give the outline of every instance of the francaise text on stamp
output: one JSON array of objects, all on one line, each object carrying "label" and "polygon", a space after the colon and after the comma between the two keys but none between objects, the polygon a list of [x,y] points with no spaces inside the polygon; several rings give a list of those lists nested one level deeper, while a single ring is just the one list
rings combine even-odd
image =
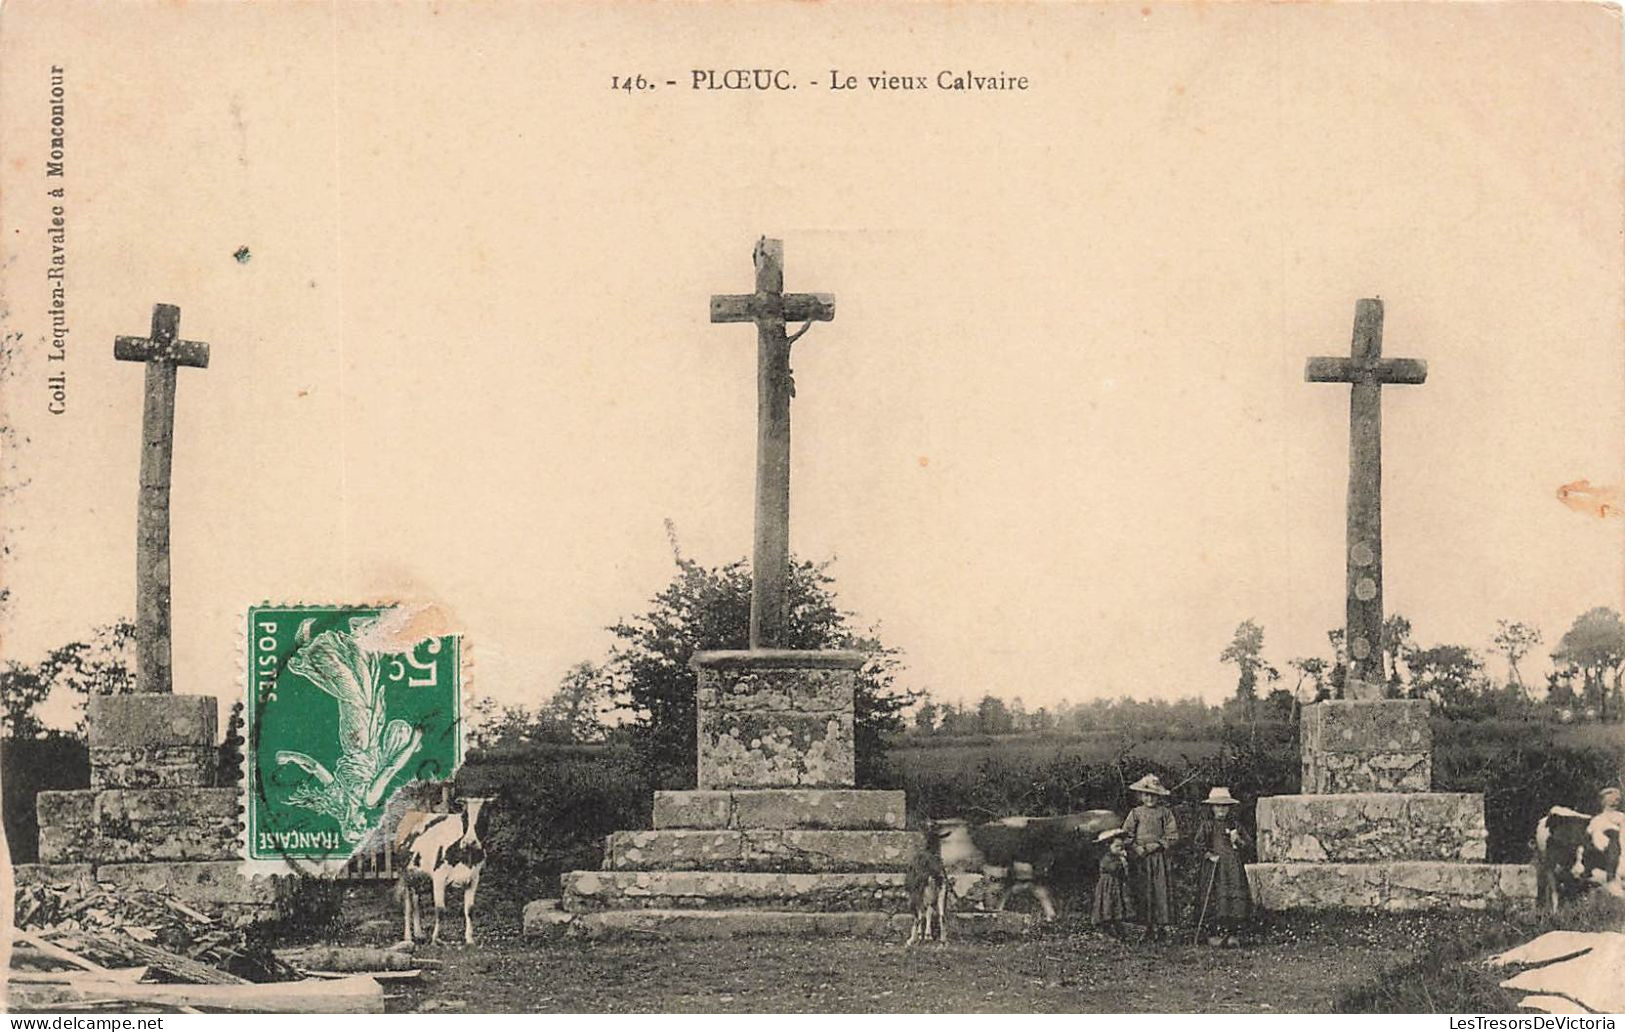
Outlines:
[{"label": "francaise text on stamp", "polygon": [[462,640],[457,634],[423,633],[410,608],[385,606],[261,606],[252,607],[247,614],[246,857],[251,866],[268,862],[314,870],[335,871],[366,842],[374,840],[390,796],[405,784],[451,779],[461,761]]}]

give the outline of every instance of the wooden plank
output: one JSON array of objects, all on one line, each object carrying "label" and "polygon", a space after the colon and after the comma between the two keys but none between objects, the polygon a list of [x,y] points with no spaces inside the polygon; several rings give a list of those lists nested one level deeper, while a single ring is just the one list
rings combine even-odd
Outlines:
[{"label": "wooden plank", "polygon": [[7,977],[11,983],[33,984],[60,984],[87,981],[113,981],[127,983],[139,982],[151,970],[146,966],[128,968],[106,969],[96,972],[26,971],[12,970]]},{"label": "wooden plank", "polygon": [[370,973],[381,970],[406,970],[420,965],[411,954],[402,949],[385,949],[365,947],[314,946],[295,950],[274,950],[276,957],[296,967],[357,973]]},{"label": "wooden plank", "polygon": [[196,983],[221,985],[236,984],[248,984],[248,980],[212,966],[159,947],[85,930],[63,934],[103,952],[118,955],[167,971],[176,976]]},{"label": "wooden plank", "polygon": [[188,1007],[237,1012],[283,1013],[383,1013],[384,997],[382,986],[372,977],[354,975],[339,979],[305,979],[293,982],[247,983],[230,985],[160,984],[132,984],[88,977],[71,984],[49,985],[18,985],[12,990],[12,1009],[60,1009],[70,1006],[114,1001],[127,1005],[145,1005],[177,1008]]},{"label": "wooden plank", "polygon": [[108,969],[49,941],[35,934],[15,929],[13,935],[14,940],[25,944],[48,957],[87,971],[104,972]]}]

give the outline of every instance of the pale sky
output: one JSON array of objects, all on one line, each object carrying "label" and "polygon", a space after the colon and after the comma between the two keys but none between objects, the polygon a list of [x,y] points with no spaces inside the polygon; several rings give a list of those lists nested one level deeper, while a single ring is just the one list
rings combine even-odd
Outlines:
[{"label": "pale sky", "polygon": [[[755,416],[753,330],[708,324],[708,295],[748,291],[755,238],[784,238],[787,289],[836,294],[838,315],[796,344],[791,539],[798,555],[832,557],[841,601],[907,653],[907,684],[947,697],[1021,696],[1029,707],[1108,696],[1223,698],[1235,678],[1216,658],[1241,619],[1261,622],[1270,661],[1326,652],[1325,630],[1341,625],[1348,388],[1303,382],[1306,356],[1347,353],[1356,298],[1386,300],[1385,354],[1428,360],[1428,383],[1384,390],[1386,597],[1423,642],[1487,646],[1498,617],[1535,622],[1547,635],[1529,678],[1577,613],[1621,601],[1621,522],[1585,518],[1555,500],[1561,483],[1619,484],[1625,435],[1620,52],[1617,12],[1602,5],[654,5],[47,4],[5,5],[3,104],[7,325],[28,351],[3,405],[26,436],[5,518],[11,549],[5,655],[25,660],[132,610],[142,370],[111,358],[113,336],[145,333],[154,301],[179,304],[182,336],[212,344],[210,368],[180,370],[173,504],[176,691],[236,696],[242,611],[254,601],[435,601],[457,616],[474,656],[472,693],[534,703],[577,661],[603,657],[609,623],[642,610],[673,572],[662,520],[673,519],[686,552],[710,566],[749,553]],[[45,413],[46,91],[51,63],[66,67],[70,342],[68,414]],[[828,91],[829,71],[920,73],[964,68],[1028,75],[1027,93]],[[789,68],[799,88],[773,94],[690,91],[692,68]],[[610,76],[643,72],[662,84],[644,96],[610,90]]]}]

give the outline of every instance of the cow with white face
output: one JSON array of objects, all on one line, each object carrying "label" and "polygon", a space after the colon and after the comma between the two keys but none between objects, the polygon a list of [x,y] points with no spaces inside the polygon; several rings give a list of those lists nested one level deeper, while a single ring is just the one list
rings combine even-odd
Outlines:
[{"label": "cow with white face", "polygon": [[394,841],[401,860],[400,890],[403,896],[403,939],[412,943],[423,935],[418,889],[426,880],[432,890],[435,918],[430,942],[438,944],[447,886],[462,886],[466,944],[474,943],[472,909],[486,853],[485,842],[488,826],[487,798],[464,798],[462,813],[436,813],[408,810],[403,816]]}]

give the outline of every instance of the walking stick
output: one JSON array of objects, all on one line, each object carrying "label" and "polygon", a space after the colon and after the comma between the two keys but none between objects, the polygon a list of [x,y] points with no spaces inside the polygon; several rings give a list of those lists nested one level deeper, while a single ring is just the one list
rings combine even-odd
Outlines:
[{"label": "walking stick", "polygon": [[1210,865],[1210,873],[1207,887],[1204,892],[1198,920],[1193,938],[1193,945],[1199,945],[1202,926],[1205,920],[1205,912],[1215,883],[1218,863],[1216,857],[1207,861]]}]

